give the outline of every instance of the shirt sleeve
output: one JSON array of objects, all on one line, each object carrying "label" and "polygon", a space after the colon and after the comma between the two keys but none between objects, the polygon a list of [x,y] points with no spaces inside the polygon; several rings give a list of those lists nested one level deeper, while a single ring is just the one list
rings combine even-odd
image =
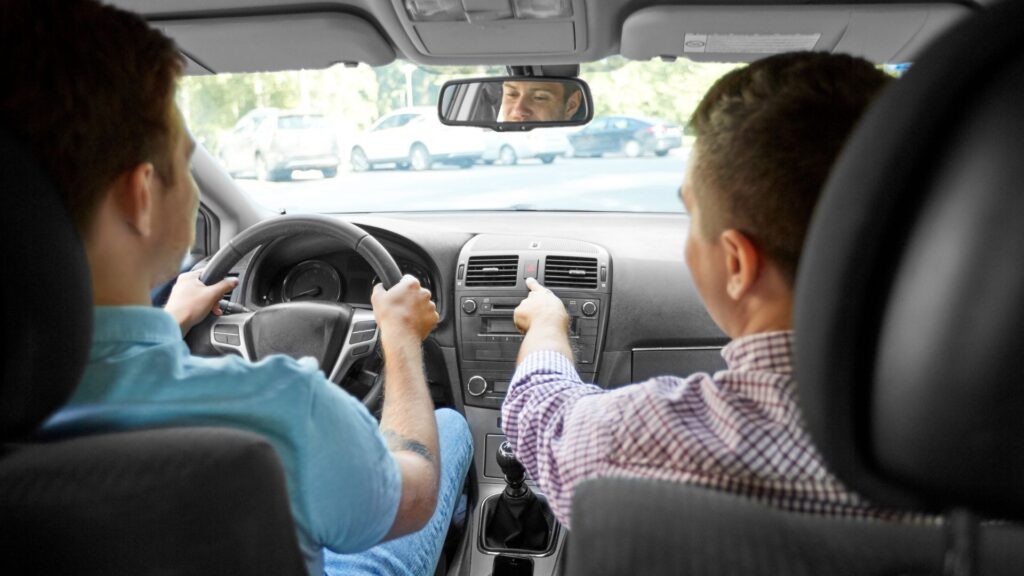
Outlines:
[{"label": "shirt sleeve", "polygon": [[569,527],[571,502],[575,487],[583,480],[605,476],[621,476],[686,480],[698,480],[704,475],[718,476],[743,469],[743,454],[759,454],[745,446],[735,430],[752,416],[744,413],[746,403],[724,395],[708,374],[697,373],[687,379],[665,376],[609,390],[582,382],[570,359],[553,351],[536,351],[523,360],[515,374],[501,412],[504,430],[522,464],[546,495],[560,523]]},{"label": "shirt sleeve", "polygon": [[380,542],[391,528],[398,510],[401,494],[401,480],[398,468],[379,431],[378,423],[357,399],[327,381],[317,372],[319,381],[314,383],[307,430],[308,445],[299,449],[307,453],[302,495],[310,512],[312,531],[320,544],[336,553],[350,553],[365,550]]},{"label": "shirt sleeve", "polygon": [[517,369],[502,407],[502,422],[504,431],[518,458],[534,481],[540,486],[560,522],[569,526],[569,513],[574,486],[581,480],[601,474],[611,443],[609,432],[621,418],[613,403],[604,402],[605,391],[596,386],[582,382],[572,362],[562,354],[551,351],[538,351],[527,356]]}]

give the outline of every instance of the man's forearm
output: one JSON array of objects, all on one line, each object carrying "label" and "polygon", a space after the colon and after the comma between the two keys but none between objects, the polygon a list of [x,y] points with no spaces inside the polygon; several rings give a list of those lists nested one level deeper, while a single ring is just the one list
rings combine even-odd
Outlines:
[{"label": "man's forearm", "polygon": [[398,442],[393,447],[416,453],[436,466],[438,450],[436,423],[433,411],[434,407],[424,376],[421,343],[412,337],[383,342],[385,361],[385,388],[381,422],[381,431],[391,436],[388,440],[393,443]]},{"label": "man's forearm", "polygon": [[439,449],[434,408],[424,375],[421,342],[413,337],[382,339],[385,359],[385,390],[380,429],[400,468],[403,478],[403,494],[398,517],[389,536],[393,537],[416,530],[433,514],[439,475]]},{"label": "man's forearm", "polygon": [[535,351],[548,350],[560,353],[573,362],[573,356],[568,337],[568,327],[551,324],[538,324],[530,327],[523,340],[517,359],[517,364],[521,364],[525,358]]}]

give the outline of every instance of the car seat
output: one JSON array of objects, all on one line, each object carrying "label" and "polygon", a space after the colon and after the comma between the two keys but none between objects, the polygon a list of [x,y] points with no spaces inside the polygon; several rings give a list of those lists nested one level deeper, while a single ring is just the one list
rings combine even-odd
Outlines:
[{"label": "car seat", "polygon": [[187,428],[101,434],[51,442],[34,440],[33,431],[69,397],[82,374],[88,354],[92,332],[92,292],[87,262],[79,239],[57,193],[23,145],[5,128],[0,126],[0,187],[4,200],[0,231],[7,269],[3,281],[3,360],[0,370],[0,570],[2,574],[150,575],[189,574],[306,574],[289,506],[283,470],[271,444],[256,435],[227,429]]},{"label": "car seat", "polygon": [[807,238],[796,287],[797,374],[799,399],[808,430],[830,469],[847,486],[879,506],[941,517],[942,523],[841,519],[784,511],[734,495],[672,483],[619,479],[595,480],[579,486],[574,499],[568,574],[613,574],[1024,574],[1024,529],[1014,522],[1024,518],[1024,235],[1024,48],[1024,2],[1007,2],[970,17],[930,46],[904,77],[885,90],[851,137],[830,177]]}]

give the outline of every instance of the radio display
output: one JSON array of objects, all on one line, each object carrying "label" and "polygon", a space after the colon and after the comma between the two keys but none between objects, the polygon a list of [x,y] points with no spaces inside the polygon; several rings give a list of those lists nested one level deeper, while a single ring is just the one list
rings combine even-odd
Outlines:
[{"label": "radio display", "polygon": [[516,327],[512,317],[490,317],[488,318],[483,318],[483,334],[514,335],[520,335],[519,331]]}]

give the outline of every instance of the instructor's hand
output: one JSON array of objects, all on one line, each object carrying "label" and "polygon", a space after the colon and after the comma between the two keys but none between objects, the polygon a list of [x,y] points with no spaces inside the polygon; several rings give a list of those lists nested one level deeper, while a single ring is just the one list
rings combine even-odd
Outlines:
[{"label": "instructor's hand", "polygon": [[527,278],[526,284],[530,291],[528,297],[520,303],[514,312],[514,321],[517,328],[524,334],[532,328],[545,327],[568,333],[569,316],[561,300],[548,289],[544,288],[538,281],[532,278]]}]

